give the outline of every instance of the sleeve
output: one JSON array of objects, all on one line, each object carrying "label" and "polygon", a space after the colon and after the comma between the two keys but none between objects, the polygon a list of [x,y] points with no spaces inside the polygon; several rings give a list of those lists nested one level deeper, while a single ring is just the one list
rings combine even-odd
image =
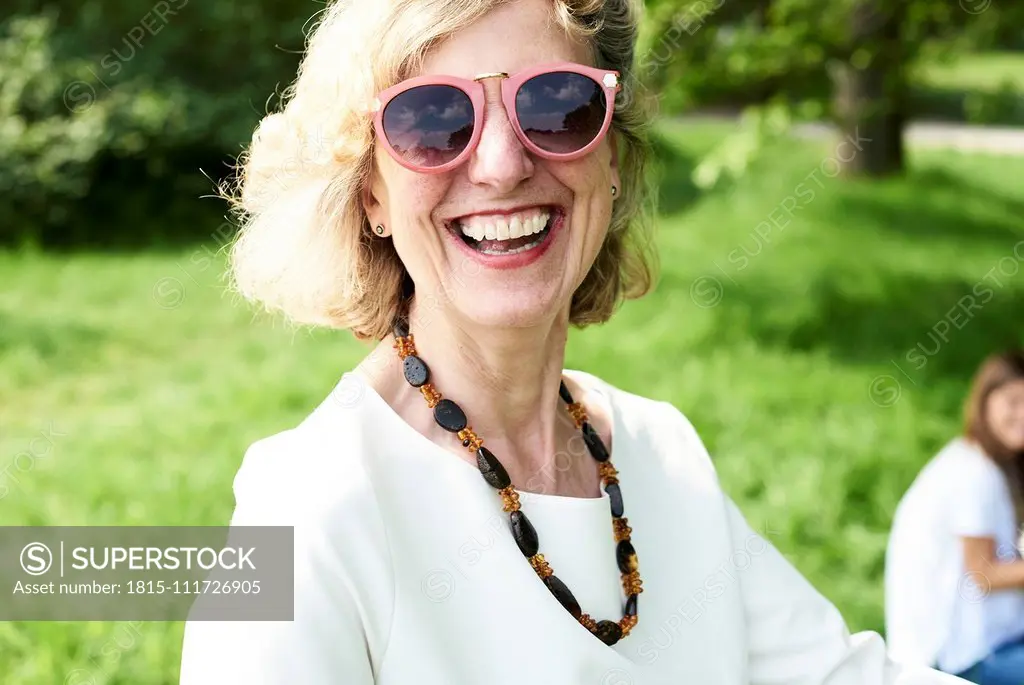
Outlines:
[{"label": "sleeve", "polygon": [[997,505],[1004,497],[1002,490],[1005,485],[997,466],[974,460],[969,461],[965,459],[955,478],[952,479],[952,495],[949,502],[949,510],[951,530],[956,535],[962,537],[996,537],[1001,521]]},{"label": "sleeve", "polygon": [[752,529],[732,500],[726,497],[727,514],[732,541],[744,540],[748,549],[752,545],[762,549],[739,579],[747,631],[749,681],[751,685],[951,685],[965,682],[961,679],[926,668],[901,666],[888,659],[884,642],[877,633],[864,632],[851,635],[838,610],[819,593],[771,544]]},{"label": "sleeve", "polygon": [[[179,685],[326,685],[342,682],[353,685],[372,685],[374,677],[368,640],[352,583],[331,542],[337,538],[314,517],[294,524],[294,620],[241,622],[189,621],[185,625]],[[282,484],[254,484],[252,469],[245,473],[253,448],[250,449],[235,481],[236,506],[230,526],[280,525],[295,514],[283,511],[280,504]]]}]

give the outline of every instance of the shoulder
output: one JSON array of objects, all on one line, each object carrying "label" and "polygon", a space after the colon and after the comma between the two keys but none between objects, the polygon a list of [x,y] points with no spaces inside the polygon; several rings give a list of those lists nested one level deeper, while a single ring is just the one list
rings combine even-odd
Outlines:
[{"label": "shoulder", "polygon": [[573,370],[566,373],[582,386],[600,394],[605,398],[618,434],[613,436],[613,446],[627,440],[632,445],[643,445],[647,456],[655,460],[665,470],[676,472],[682,470],[702,481],[708,479],[718,482],[712,460],[697,430],[685,414],[668,401],[652,399],[620,388],[592,374]]},{"label": "shoulder", "polygon": [[233,481],[236,509],[233,523],[248,525],[293,525],[313,519],[330,516],[341,506],[354,515],[365,514],[374,507],[373,490],[364,461],[365,455],[366,426],[365,387],[357,377],[346,374],[319,405],[297,426],[263,438],[249,445]]},{"label": "shoulder", "polygon": [[943,474],[945,479],[960,489],[966,488],[991,490],[1005,487],[1005,477],[997,464],[977,447],[962,438],[955,438],[944,447],[935,458],[935,469]]}]

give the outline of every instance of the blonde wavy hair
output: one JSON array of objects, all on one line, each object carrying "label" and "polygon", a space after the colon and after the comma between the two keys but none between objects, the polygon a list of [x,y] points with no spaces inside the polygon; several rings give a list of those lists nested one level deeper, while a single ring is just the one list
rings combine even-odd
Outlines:
[{"label": "blonde wavy hair", "polygon": [[[507,0],[338,0],[325,9],[310,36],[296,81],[281,95],[282,108],[261,120],[246,152],[239,158],[238,175],[221,189],[241,225],[230,250],[230,276],[234,288],[245,297],[298,323],[348,329],[359,339],[382,339],[391,329],[392,320],[408,306],[410,281],[392,242],[372,235],[359,197],[373,170],[374,131],[368,105],[377,92],[417,73],[427,51]],[[623,299],[639,298],[651,289],[657,260],[650,237],[653,195],[646,174],[650,151],[646,131],[650,118],[636,78],[634,57],[640,9],[638,0],[552,0],[554,20],[572,36],[591,44],[595,66],[620,71],[622,85],[612,124],[618,144],[622,187],[613,208],[608,235],[590,272],[572,297],[570,320],[576,327],[607,320]]]}]

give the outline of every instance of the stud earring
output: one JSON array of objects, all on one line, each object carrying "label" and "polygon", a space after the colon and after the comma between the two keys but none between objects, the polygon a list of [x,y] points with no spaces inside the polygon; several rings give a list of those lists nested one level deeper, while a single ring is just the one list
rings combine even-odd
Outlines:
[{"label": "stud earring", "polygon": [[613,185],[612,185],[611,189],[611,193],[613,197],[616,197],[617,195],[618,190],[617,186]]},{"label": "stud earring", "polygon": [[384,225],[378,224],[375,229],[374,229],[377,235],[382,236],[383,236],[385,230],[383,226]]}]

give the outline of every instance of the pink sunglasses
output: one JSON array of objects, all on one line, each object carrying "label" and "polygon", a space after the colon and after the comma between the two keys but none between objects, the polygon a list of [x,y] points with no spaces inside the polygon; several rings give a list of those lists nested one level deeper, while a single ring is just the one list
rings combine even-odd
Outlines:
[{"label": "pink sunglasses", "polygon": [[620,88],[618,72],[565,62],[532,67],[512,75],[503,72],[481,74],[471,79],[448,76],[422,76],[409,79],[379,93],[373,103],[374,125],[377,137],[396,161],[408,169],[422,173],[438,173],[450,170],[467,160],[480,141],[485,107],[484,79],[500,77],[502,101],[516,135],[527,150],[544,159],[560,161],[574,160],[587,154],[599,144],[608,131],[612,120],[615,95]]}]

